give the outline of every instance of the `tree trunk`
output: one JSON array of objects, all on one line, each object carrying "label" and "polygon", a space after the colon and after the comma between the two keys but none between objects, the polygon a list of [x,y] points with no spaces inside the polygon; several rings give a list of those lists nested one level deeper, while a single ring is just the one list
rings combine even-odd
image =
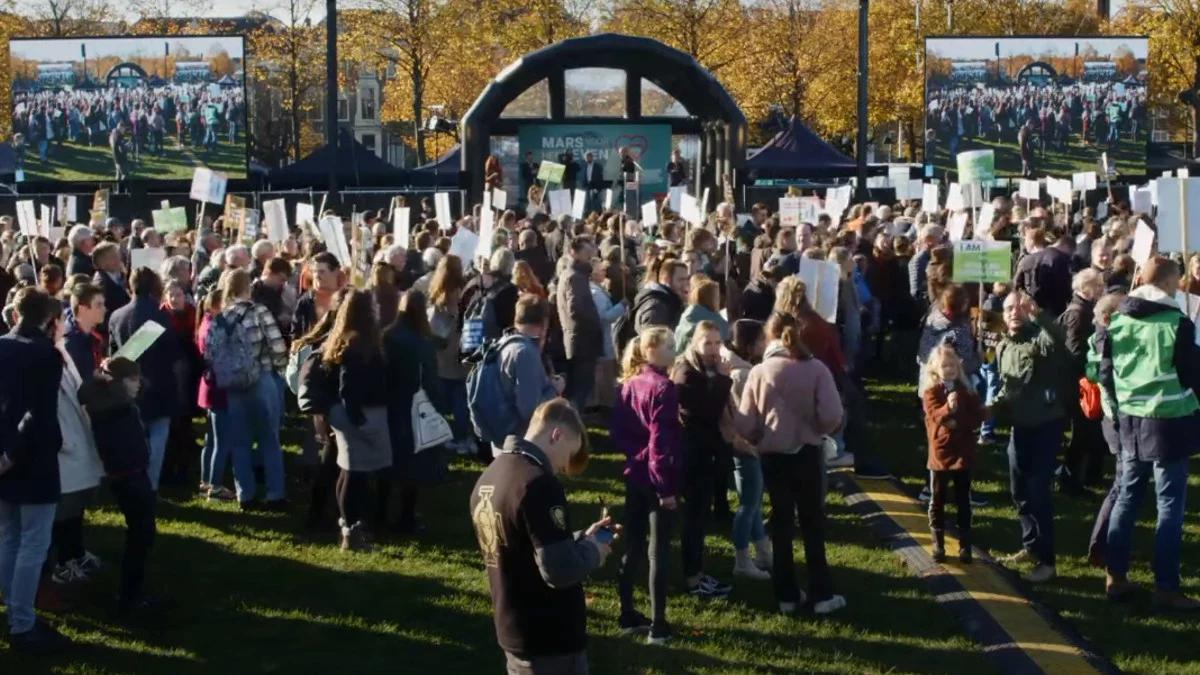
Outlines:
[{"label": "tree trunk", "polygon": [[414,135],[414,139],[416,154],[416,161],[418,166],[425,163],[425,156],[423,144],[423,95],[424,79],[419,58],[414,58],[412,63],[413,67],[411,75]]},{"label": "tree trunk", "polygon": [[1193,144],[1192,155],[1194,159],[1200,159],[1200,55],[1194,58],[1195,66],[1193,80],[1193,102],[1190,107],[1191,109]]}]

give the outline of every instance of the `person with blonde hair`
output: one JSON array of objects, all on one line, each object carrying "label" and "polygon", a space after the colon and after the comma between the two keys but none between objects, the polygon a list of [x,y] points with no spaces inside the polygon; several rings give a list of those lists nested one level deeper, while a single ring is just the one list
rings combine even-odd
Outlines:
[{"label": "person with blonde hair", "polygon": [[688,305],[681,315],[675,331],[675,348],[677,354],[682,354],[691,342],[693,333],[699,324],[706,322],[712,323],[719,331],[722,342],[729,338],[729,325],[727,320],[720,315],[720,285],[704,274],[693,274],[689,282]]},{"label": "person with blonde hair", "polygon": [[949,483],[954,483],[961,562],[971,563],[971,518],[970,485],[977,441],[976,430],[985,417],[983,405],[963,366],[963,360],[952,345],[942,344],[932,351],[925,365],[923,377],[928,384],[922,395],[928,450],[927,468],[930,472],[931,495],[928,508],[929,524],[933,540],[933,560],[940,563],[945,561],[944,503]]},{"label": "person with blonde hair", "polygon": [[[667,374],[674,361],[674,336],[669,329],[659,326],[648,326],[627,345],[622,358],[622,382],[612,417],[611,436],[615,445],[626,457],[624,472],[626,486],[624,526],[628,544],[621,568],[619,586],[621,612],[619,620],[620,631],[627,634],[649,631],[647,640],[652,644],[665,644],[671,635],[666,619],[666,603],[669,547],[682,479],[683,459],[677,387]],[[649,588],[653,621],[634,609],[633,583],[647,557],[649,561]]]}]

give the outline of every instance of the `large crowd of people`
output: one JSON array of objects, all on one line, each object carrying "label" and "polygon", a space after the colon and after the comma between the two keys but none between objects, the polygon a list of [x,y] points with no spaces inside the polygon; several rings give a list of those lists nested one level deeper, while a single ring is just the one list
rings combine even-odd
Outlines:
[{"label": "large crowd of people", "polygon": [[[74,226],[62,241],[22,237],[0,216],[0,290],[6,334],[0,338],[0,581],[13,649],[60,650],[67,640],[35,615],[35,598],[64,584],[83,583],[105,562],[88,550],[87,514],[103,484],[127,520],[117,610],[131,616],[164,611],[169,601],[148,591],[158,573],[151,559],[159,490],[198,490],[206,500],[235,502],[241,510],[293,510],[286,471],[304,472],[308,528],[335,533],[348,556],[390,533],[419,536],[421,489],[444,476],[451,452],[488,465],[469,494],[471,518],[492,592],[497,637],[511,673],[586,673],[585,579],[616,549],[621,550],[619,629],[659,645],[669,641],[671,542],[679,536],[684,593],[706,600],[724,598],[735,583],[771,583],[775,612],[830,614],[856,600],[826,555],[826,472],[843,468],[866,480],[890,474],[867,446],[865,428],[872,404],[863,379],[878,372],[907,379],[927,437],[929,522],[935,561],[947,562],[946,530],[961,541],[957,564],[971,563],[978,548],[1016,551],[1002,560],[1036,584],[1056,576],[1055,484],[1065,499],[1105,480],[1110,455],[1117,468],[1090,540],[1089,561],[1105,571],[1105,592],[1116,600],[1136,590],[1128,575],[1136,510],[1153,478],[1159,513],[1154,553],[1155,603],[1168,610],[1197,610],[1200,603],[1180,593],[1180,552],[1188,457],[1200,448],[1200,347],[1175,292],[1200,293],[1200,256],[1186,267],[1158,255],[1137,266],[1130,254],[1137,218],[1124,202],[1109,203],[1107,218],[996,197],[993,222],[970,226],[980,237],[1011,242],[1016,254],[1011,282],[955,284],[946,213],[923,213],[916,204],[853,205],[842,218],[784,228],[770,204],[748,204],[749,220],[737,221],[733,204],[720,203],[702,226],[686,225],[664,205],[658,227],[645,227],[615,211],[591,210],[585,218],[496,212],[494,235],[470,260],[451,253],[459,229],[478,230],[476,216],[462,216],[447,230],[431,218],[417,221],[410,241],[396,241],[389,223],[370,212],[344,223],[354,260],[339,259],[339,247],[297,227],[282,241],[231,242],[222,217],[184,233],[160,234],[141,220]],[[590,450],[585,420],[605,426],[624,461],[625,504],[578,532],[568,520],[562,474],[582,473]],[[1005,429],[1015,523],[1011,541],[979,541],[971,529],[977,446],[994,444]],[[735,578],[718,579],[706,561],[706,536],[727,521],[731,522]],[[800,270],[816,262],[836,272],[836,312],[820,312]],[[298,416],[310,428],[295,464],[286,463],[279,432],[286,416]],[[130,269],[134,251],[165,248],[161,267]],[[634,588],[648,580],[649,617],[638,610]],[[800,536],[807,579],[798,579],[793,548]],[[956,528],[945,524],[952,486]],[[142,339],[150,323],[161,333],[147,346]]]}]

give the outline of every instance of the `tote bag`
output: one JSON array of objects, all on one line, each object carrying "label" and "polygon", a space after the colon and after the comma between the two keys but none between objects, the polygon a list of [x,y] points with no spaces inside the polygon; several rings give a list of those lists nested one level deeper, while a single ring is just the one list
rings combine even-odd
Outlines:
[{"label": "tote bag", "polygon": [[447,421],[436,409],[422,388],[418,388],[413,397],[411,409],[411,420],[415,453],[446,443],[453,439],[453,433]]}]

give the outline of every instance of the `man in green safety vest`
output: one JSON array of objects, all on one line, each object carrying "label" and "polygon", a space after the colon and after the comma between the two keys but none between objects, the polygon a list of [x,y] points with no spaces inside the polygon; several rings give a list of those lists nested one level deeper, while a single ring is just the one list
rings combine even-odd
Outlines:
[{"label": "man in green safety vest", "polygon": [[1200,349],[1196,343],[1196,329],[1174,299],[1181,278],[1177,265],[1165,257],[1153,257],[1141,269],[1142,284],[1123,301],[1107,329],[1098,329],[1096,345],[1101,355],[1100,383],[1116,403],[1122,477],[1108,532],[1106,592],[1110,599],[1122,599],[1138,589],[1127,577],[1138,508],[1152,477],[1156,489],[1158,514],[1153,565],[1155,580],[1154,603],[1162,609],[1200,611],[1200,601],[1188,598],[1180,592],[1180,563],[1189,457],[1200,449],[1200,407],[1195,390],[1200,386]]}]

